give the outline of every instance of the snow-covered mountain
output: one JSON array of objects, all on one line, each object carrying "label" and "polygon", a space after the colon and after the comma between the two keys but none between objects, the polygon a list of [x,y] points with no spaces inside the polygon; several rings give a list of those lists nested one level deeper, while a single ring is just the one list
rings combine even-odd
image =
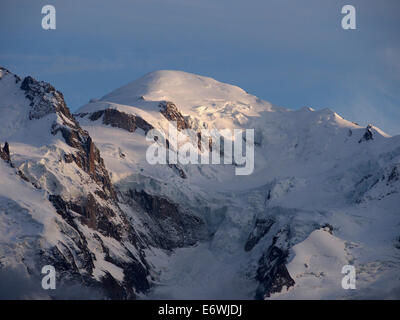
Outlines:
[{"label": "snow-covered mountain", "polygon": [[[317,111],[309,108],[293,111],[274,106],[236,87],[205,77],[178,71],[159,71],[151,73],[82,107],[72,117],[60,93],[50,85],[28,77],[23,80],[1,68],[0,83],[0,143],[9,143],[1,149],[0,181],[0,268],[18,268],[30,275],[38,275],[42,264],[53,264],[59,271],[59,281],[75,283],[101,291],[108,298],[236,298],[240,299],[331,298],[391,298],[400,296],[400,223],[399,206],[400,136],[391,137],[372,125],[365,128],[344,119],[329,109]],[[146,159],[146,151],[153,142],[145,138],[150,129],[167,130],[170,121],[176,121],[178,130],[191,129],[198,132],[202,129],[255,129],[254,173],[247,175],[235,175],[236,164],[162,164],[150,165]],[[341,285],[343,265],[354,265],[357,273],[357,290],[344,290]]]}]

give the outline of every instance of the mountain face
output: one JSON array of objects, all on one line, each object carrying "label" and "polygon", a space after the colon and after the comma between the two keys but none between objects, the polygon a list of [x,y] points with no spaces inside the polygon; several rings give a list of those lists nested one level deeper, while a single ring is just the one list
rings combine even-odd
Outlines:
[{"label": "mountain face", "polygon": [[[209,78],[178,71],[159,71],[151,73],[97,100],[92,100],[72,115],[65,103],[62,94],[48,84],[29,77],[22,79],[1,67],[0,75],[0,269],[16,270],[26,278],[37,279],[43,265],[53,265],[57,271],[57,279],[63,286],[75,286],[110,299],[159,298],[253,299],[342,298],[399,298],[400,244],[400,181],[400,136],[391,137],[371,124],[365,128],[344,119],[329,109],[317,111],[309,108],[293,111],[274,106],[238,88]],[[153,130],[167,131],[172,120],[177,131],[191,139],[188,128],[199,138],[202,129],[235,130],[254,129],[254,171],[247,175],[235,175],[238,164],[184,164],[170,161],[165,164],[150,164],[145,157],[154,140],[145,137]],[[341,285],[344,265],[353,265],[357,273],[357,290],[344,290]],[[217,150],[212,138],[206,146],[194,145],[199,155],[206,149]],[[38,290],[39,294],[59,298],[58,294]],[[167,141],[168,151],[173,149],[172,141]]]}]

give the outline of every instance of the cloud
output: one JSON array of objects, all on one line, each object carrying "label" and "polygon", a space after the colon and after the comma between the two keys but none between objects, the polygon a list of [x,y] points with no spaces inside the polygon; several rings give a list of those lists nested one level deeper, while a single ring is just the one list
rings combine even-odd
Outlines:
[{"label": "cloud", "polygon": [[117,70],[125,68],[127,64],[121,61],[102,58],[89,58],[77,56],[53,55],[16,54],[0,54],[0,59],[6,61],[18,61],[19,69],[24,66],[30,66],[34,65],[36,69],[40,69],[40,73],[49,75],[58,74],[75,73],[87,71],[100,71]]}]

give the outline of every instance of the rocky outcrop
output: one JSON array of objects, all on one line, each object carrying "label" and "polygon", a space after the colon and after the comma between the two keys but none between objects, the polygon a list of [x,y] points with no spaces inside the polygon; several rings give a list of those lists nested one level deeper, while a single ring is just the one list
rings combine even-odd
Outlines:
[{"label": "rocky outcrop", "polygon": [[[148,269],[150,268],[145,261],[144,254],[133,239],[134,232],[128,224],[113,225],[107,218],[110,209],[105,207],[101,208],[94,200],[93,196],[88,198],[88,200],[79,207],[75,202],[67,202],[57,195],[50,195],[48,199],[52,202],[58,213],[68,225],[60,228],[63,233],[72,238],[78,249],[72,252],[70,248],[62,243],[48,251],[41,251],[41,261],[45,262],[54,266],[64,282],[67,279],[80,283],[86,286],[98,287],[102,290],[105,297],[112,299],[136,299],[136,292],[146,293],[150,288],[150,284],[148,280],[149,273]],[[139,259],[134,255],[123,245],[121,249],[128,258],[122,260],[114,258],[110,253],[110,250],[99,235],[95,233],[90,241],[95,241],[101,249],[105,261],[111,263],[120,268],[124,271],[124,280],[121,282],[115,280],[109,272],[106,272],[99,282],[95,281],[92,276],[95,265],[96,257],[89,249],[87,236],[82,233],[75,218],[77,212],[81,217],[81,221],[86,224],[88,219],[92,227],[98,230],[105,236],[111,237],[121,242],[127,241],[131,240],[139,255]],[[82,269],[86,271],[82,274]],[[105,210],[107,214],[103,214]]]},{"label": "rocky outcrop", "polygon": [[183,116],[174,103],[166,101],[159,104],[160,110],[160,111],[167,120],[172,121],[177,123],[177,130],[182,131],[180,130],[190,129],[191,127],[189,123],[188,119]]},{"label": "rocky outcrop", "polygon": [[258,242],[268,233],[275,221],[271,219],[267,218],[265,219],[257,219],[252,233],[250,234],[248,239],[245,245],[245,251],[251,251]]},{"label": "rocky outcrop", "polygon": [[187,177],[187,176],[184,170],[179,167],[178,165],[174,164],[168,164],[168,166],[176,172],[177,172],[177,173],[182,179],[186,179]]},{"label": "rocky outcrop", "polygon": [[169,250],[180,247],[190,246],[195,244],[200,240],[206,239],[207,235],[204,222],[198,217],[183,210],[179,206],[168,199],[158,196],[149,194],[143,190],[139,191],[131,189],[124,195],[130,205],[133,206],[132,200],[139,205],[146,213],[143,219],[151,235],[151,240],[154,246]]},{"label": "rocky outcrop", "polygon": [[[56,268],[58,270],[67,272],[71,269],[80,274],[79,269],[84,269],[89,274],[91,274],[94,268],[93,255],[88,248],[87,240],[83,233],[80,231],[78,226],[74,219],[74,215],[68,209],[69,204],[68,204],[58,195],[50,195],[49,200],[53,205],[57,212],[69,226],[70,228],[64,227],[60,228],[62,232],[66,234],[73,233],[75,239],[74,243],[79,250],[77,258],[71,259],[67,257],[73,255],[70,249],[62,243],[60,244],[63,250],[58,249],[58,247],[54,247],[48,252],[43,251],[41,254],[48,262],[51,261]],[[67,252],[66,256],[61,252],[63,251]],[[64,258],[59,259],[60,255]],[[56,267],[58,265],[62,266],[59,268]],[[76,265],[79,264],[79,267]]]},{"label": "rocky outcrop", "polygon": [[[115,109],[105,109],[92,113],[89,117],[90,121],[95,121],[102,117],[103,117],[103,124],[107,125],[111,125],[113,127],[117,127],[125,130],[131,132],[135,132],[137,128],[140,128],[146,133],[154,127],[140,117],[135,115],[125,113]],[[84,116],[83,114],[80,116]]]},{"label": "rocky outcrop", "polygon": [[[268,298],[271,294],[279,292],[286,286],[287,288],[293,286],[295,283],[291,277],[286,267],[287,259],[290,246],[290,240],[291,234],[289,225],[279,229],[278,223],[272,218],[265,217],[256,219],[252,232],[251,232],[245,245],[245,251],[252,251],[257,244],[261,243],[266,247],[258,261],[258,266],[255,278],[259,283],[256,292],[255,299],[263,299]],[[272,236],[268,234],[272,232]]]},{"label": "rocky outcrop", "polygon": [[11,163],[10,153],[9,149],[9,145],[8,142],[5,142],[4,147],[1,147],[1,144],[0,147],[0,158],[8,163]]},{"label": "rocky outcrop", "polygon": [[[94,195],[90,194],[80,200],[66,201],[59,195],[50,195],[49,199],[55,208],[57,212],[69,226],[60,227],[60,231],[70,238],[74,246],[72,250],[71,242],[67,245],[61,242],[49,251],[42,251],[41,260],[55,267],[62,281],[68,280],[77,282],[85,286],[90,285],[101,289],[105,297],[112,299],[136,299],[136,293],[147,293],[150,288],[149,275],[150,267],[147,263],[142,249],[143,245],[138,239],[135,231],[122,212],[110,204],[106,206],[101,206]],[[101,250],[104,260],[122,269],[124,273],[123,281],[117,281],[109,272],[105,271],[105,275],[98,281],[94,280],[92,275],[96,261],[96,256],[88,244],[89,241],[98,243],[97,250]],[[110,254],[110,249],[103,241],[99,234],[105,237],[115,239],[121,247],[117,253],[129,258],[119,259]],[[86,234],[81,232],[81,223],[100,233]],[[129,244],[127,248],[124,243]],[[131,252],[133,248],[135,253]]]},{"label": "rocky outcrop", "polygon": [[111,222],[111,218],[115,218],[117,215],[117,207],[113,210],[111,206],[101,206],[94,196],[90,193],[85,197],[72,201],[66,202],[58,195],[52,195],[48,198],[58,210],[59,214],[72,226],[76,228],[76,224],[74,224],[72,218],[76,216],[70,212],[79,214],[80,222],[108,237],[111,237],[119,241],[123,238],[124,233],[128,227],[123,224],[116,224]]},{"label": "rocky outcrop", "polygon": [[72,118],[70,112],[65,103],[62,93],[56,90],[53,86],[48,83],[42,81],[38,81],[33,78],[29,76],[22,81],[20,88],[25,91],[25,95],[28,100],[30,100],[30,105],[31,109],[29,112],[29,119],[39,119],[49,114],[57,112],[66,117],[70,119]]},{"label": "rocky outcrop", "polygon": [[278,247],[274,243],[270,246],[265,254],[264,253],[259,262],[260,267],[258,269],[256,278],[260,283],[257,289],[256,294],[256,299],[264,299],[270,296],[271,294],[279,292],[285,287],[289,288],[295,284],[295,282],[291,277],[286,267],[286,260],[289,252]]},{"label": "rocky outcrop", "polygon": [[[198,134],[194,137],[191,137],[196,145],[200,151],[202,151],[201,136],[201,129],[207,129],[208,125],[205,123],[201,123],[196,119],[189,116],[183,116],[182,114],[174,103],[168,101],[159,103],[160,111],[167,120],[177,123],[177,130],[180,131],[187,129],[195,130]],[[208,137],[208,149],[211,153],[214,144],[212,137]],[[223,156],[223,144],[220,147],[220,155]],[[167,145],[168,147],[168,140]]]},{"label": "rocky outcrop", "polygon": [[392,170],[389,175],[387,181],[388,184],[393,182],[395,181],[399,181],[400,177],[399,171],[400,165],[400,164],[398,165],[393,167]]},{"label": "rocky outcrop", "polygon": [[[6,141],[3,148],[0,144],[0,159],[4,160],[7,163],[13,168],[15,168],[14,164],[12,163],[11,158],[8,141],[7,143]],[[20,169],[16,169],[16,174],[22,179],[27,182],[31,182]],[[35,188],[39,188],[38,187],[35,183],[36,182],[32,182],[32,184]]]},{"label": "rocky outcrop", "polygon": [[60,132],[66,143],[77,150],[74,153],[66,154],[63,159],[68,163],[75,162],[79,168],[83,170],[100,186],[102,191],[97,191],[98,195],[105,199],[111,198],[116,199],[116,195],[113,186],[112,186],[108,172],[105,167],[104,161],[101,157],[98,149],[87,132],[81,129],[77,124],[76,128],[65,125],[61,126],[54,122],[51,134],[55,135]]},{"label": "rocky outcrop", "polygon": [[374,140],[373,139],[373,134],[371,128],[372,130],[372,125],[368,125],[366,128],[366,130],[363,136],[358,142],[360,143],[364,141]]},{"label": "rocky outcrop", "polygon": [[290,233],[289,226],[278,231],[278,233],[273,237],[272,242],[259,260],[258,264],[259,266],[256,275],[256,279],[259,283],[256,293],[255,299],[265,299],[274,293],[281,292],[284,287],[288,288],[294,285],[295,281],[291,277],[286,267],[288,252],[290,245]]}]

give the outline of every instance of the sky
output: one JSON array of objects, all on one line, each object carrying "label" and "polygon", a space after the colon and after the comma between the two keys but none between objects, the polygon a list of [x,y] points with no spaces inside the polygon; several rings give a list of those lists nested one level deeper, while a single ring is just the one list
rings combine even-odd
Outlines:
[{"label": "sky", "polygon": [[[328,107],[347,119],[365,125],[372,123],[392,135],[400,133],[400,0],[245,0],[67,0],[0,0],[0,65],[21,76],[30,75],[37,79],[49,82],[63,93],[68,106],[74,111],[92,98],[99,98],[149,72],[162,69],[179,70],[211,77],[217,80],[239,86],[248,92],[279,106],[296,109],[306,106],[318,109]],[[356,9],[356,30],[345,30],[341,27],[342,7],[351,3]],[[41,25],[43,5],[52,4],[56,9],[56,30],[43,30]]]}]

